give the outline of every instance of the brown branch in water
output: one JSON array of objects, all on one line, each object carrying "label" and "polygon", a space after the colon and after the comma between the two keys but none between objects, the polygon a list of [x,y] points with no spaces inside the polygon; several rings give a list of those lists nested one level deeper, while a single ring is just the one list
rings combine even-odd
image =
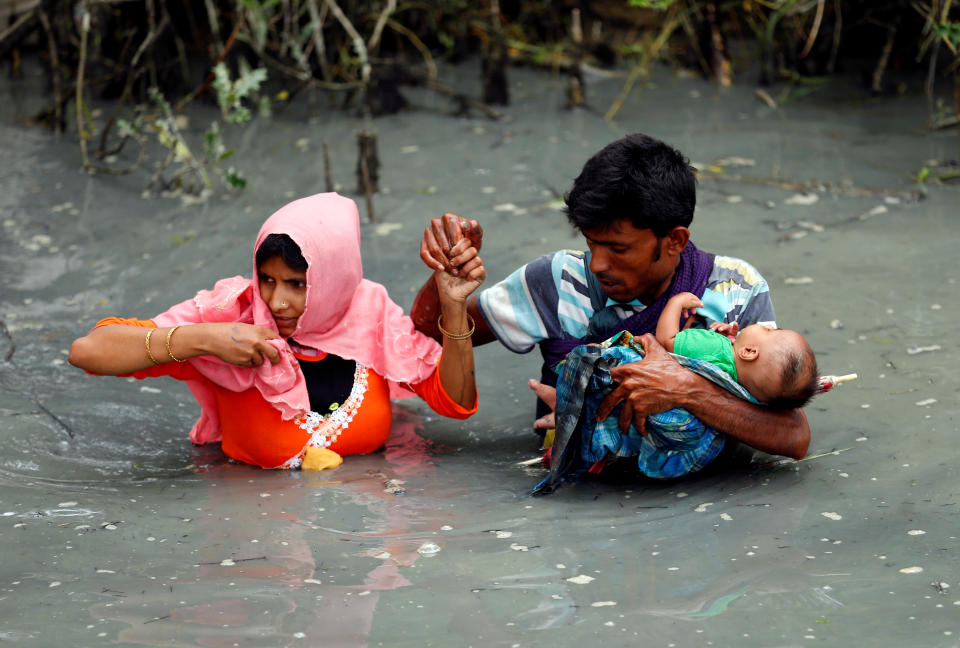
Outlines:
[{"label": "brown branch in water", "polygon": [[317,5],[317,0],[307,0],[307,5],[313,27],[313,38],[315,50],[323,79],[326,82],[330,82],[332,78],[326,56],[326,50],[322,32],[322,28],[326,14],[328,10],[328,5],[324,4],[321,12]]},{"label": "brown branch in water", "polygon": [[62,92],[59,67],[60,67],[55,36],[48,17],[44,11],[38,10],[38,17],[47,37],[48,46],[50,61],[52,87],[54,95],[54,113],[53,117],[54,123],[54,132],[59,135],[63,129],[63,119],[61,98]]},{"label": "brown branch in water", "polygon": [[681,21],[672,7],[670,12],[659,34],[655,40],[642,54],[640,60],[627,77],[620,94],[611,105],[604,117],[604,121],[613,121],[633,87],[634,83],[641,75],[645,76],[647,72],[647,65],[652,58],[656,57],[660,50],[666,43],[673,31],[680,25]]},{"label": "brown branch in water", "polygon": [[88,155],[87,144],[83,120],[84,111],[83,102],[83,92],[88,40],[91,19],[86,0],[82,0],[81,7],[81,36],[79,56],[77,78],[75,90],[77,131],[80,143],[83,170],[89,171],[91,166]]},{"label": "brown branch in water", "polygon": [[806,57],[811,50],[819,31],[824,12],[825,4],[825,0],[818,0],[817,8],[813,24],[809,35],[804,47],[799,56],[802,59]]},{"label": "brown branch in water", "polygon": [[216,60],[212,66],[203,83],[197,88],[183,97],[176,105],[174,112],[179,113],[188,102],[205,92],[214,78],[213,68],[223,61],[228,53],[235,43],[241,28],[246,18],[246,10],[244,10],[234,27],[228,39]]},{"label": "brown branch in water", "polygon": [[899,15],[894,23],[887,28],[887,37],[872,77],[871,90],[874,94],[880,94],[882,91],[882,79],[887,67],[897,33],[899,22]]},{"label": "brown branch in water", "polygon": [[383,30],[389,17],[396,10],[396,0],[387,0],[383,10],[379,16],[372,34],[367,43],[367,47],[368,51],[376,53]]},{"label": "brown branch in water", "polygon": [[18,45],[21,40],[30,34],[35,26],[34,22],[38,17],[38,13],[42,13],[42,8],[36,7],[21,16],[11,25],[7,29],[0,33],[0,58],[4,58],[8,52]]},{"label": "brown branch in water", "polygon": [[361,66],[361,83],[360,87],[361,97],[361,106],[365,116],[369,115],[368,94],[371,74],[371,65],[366,45],[354,26],[343,12],[336,0],[324,0],[325,4],[329,6],[332,13],[347,33],[351,40]]}]

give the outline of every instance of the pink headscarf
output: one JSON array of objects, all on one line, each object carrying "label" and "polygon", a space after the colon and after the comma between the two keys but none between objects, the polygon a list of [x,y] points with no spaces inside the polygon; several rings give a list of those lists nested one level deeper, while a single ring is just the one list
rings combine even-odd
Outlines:
[{"label": "pink headscarf", "polygon": [[[436,341],[414,330],[413,323],[389,297],[384,286],[362,278],[359,218],[355,202],[335,193],[323,193],[293,201],[274,213],[262,226],[254,247],[253,280],[240,276],[219,280],[211,291],[205,290],[152,319],[159,327],[207,322],[239,322],[256,324],[277,331],[275,320],[259,293],[255,253],[269,234],[286,234],[297,244],[308,265],[305,309],[291,338],[301,345],[352,360],[373,370],[391,382],[391,396],[400,397],[411,395],[397,383],[419,383],[435,371],[442,348]],[[273,366],[269,361],[253,369],[235,366],[212,356],[201,356],[188,360],[203,376],[222,388],[240,392],[255,387],[287,420],[310,409],[306,383],[290,347],[282,337],[268,342],[280,351],[281,361]],[[196,444],[219,441],[221,436],[213,389],[202,382],[187,383],[201,406],[201,416],[191,431],[190,439]]]}]

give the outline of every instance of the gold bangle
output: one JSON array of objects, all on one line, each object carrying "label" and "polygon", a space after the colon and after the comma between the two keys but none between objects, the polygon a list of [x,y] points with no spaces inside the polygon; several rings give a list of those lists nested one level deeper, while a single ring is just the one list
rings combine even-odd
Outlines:
[{"label": "gold bangle", "polygon": [[145,344],[146,354],[150,361],[155,365],[160,365],[159,361],[153,356],[150,345],[151,343],[151,337],[156,329],[151,327],[146,334],[145,340]]},{"label": "gold bangle", "polygon": [[442,314],[438,317],[437,324],[438,329],[445,337],[456,340],[463,340],[471,337],[475,330],[475,323],[472,317],[467,312],[466,316],[470,324],[470,329],[463,333],[454,334],[447,331],[441,325],[443,315]]},{"label": "gold bangle", "polygon": [[166,350],[170,358],[175,361],[180,363],[185,362],[185,360],[181,360],[175,357],[172,352],[170,343],[173,334],[181,325],[176,325],[171,327],[166,336],[165,347],[166,345]]}]

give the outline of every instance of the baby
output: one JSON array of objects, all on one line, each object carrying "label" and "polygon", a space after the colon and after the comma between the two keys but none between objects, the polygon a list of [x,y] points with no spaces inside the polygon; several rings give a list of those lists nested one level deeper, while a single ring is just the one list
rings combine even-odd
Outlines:
[{"label": "baby", "polygon": [[743,386],[759,401],[777,409],[791,409],[803,407],[818,390],[818,371],[814,354],[806,340],[796,331],[770,328],[760,324],[749,325],[738,333],[739,325],[713,322],[708,329],[680,329],[681,316],[694,316],[695,309],[703,307],[702,301],[690,292],[676,294],[668,301],[658,320],[656,338],[667,350],[683,356],[705,360],[717,365]]}]

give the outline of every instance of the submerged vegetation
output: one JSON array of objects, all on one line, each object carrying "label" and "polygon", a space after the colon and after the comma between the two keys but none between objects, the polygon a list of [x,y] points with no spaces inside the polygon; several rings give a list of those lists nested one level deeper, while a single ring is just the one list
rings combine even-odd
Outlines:
[{"label": "submerged vegetation", "polygon": [[[509,65],[541,66],[568,76],[566,103],[570,109],[587,104],[584,70],[623,75],[622,94],[603,113],[611,121],[655,60],[696,70],[722,87],[735,82],[757,84],[757,97],[774,106],[811,92],[836,73],[860,73],[865,92],[881,95],[921,84],[930,101],[931,128],[960,124],[960,3],[947,0],[619,0],[569,1],[441,0],[436,2],[383,0],[14,0],[0,17],[0,54],[9,75],[19,75],[24,57],[37,57],[47,72],[50,106],[31,120],[57,131],[72,130],[79,141],[84,169],[93,172],[128,173],[142,166],[147,150],[162,152],[148,189],[202,193],[210,189],[215,176],[231,187],[243,187],[244,178],[225,164],[232,153],[223,140],[226,126],[249,121],[254,111],[269,112],[272,99],[287,102],[306,90],[326,95],[331,103],[361,115],[368,125],[375,116],[404,109],[403,87],[421,86],[449,98],[455,114],[475,113],[497,120],[499,105],[509,104]],[[454,89],[440,79],[437,61],[456,63],[475,56],[483,61],[475,93]],[[197,143],[190,143],[180,126],[184,107],[197,100],[218,105],[221,113]],[[367,195],[376,190],[376,142],[372,127],[359,134],[358,184]],[[129,141],[140,147],[135,162],[125,167],[112,166]],[[945,77],[952,85],[951,100],[937,102],[934,88]],[[110,106],[106,120],[93,119],[90,102]]]}]

